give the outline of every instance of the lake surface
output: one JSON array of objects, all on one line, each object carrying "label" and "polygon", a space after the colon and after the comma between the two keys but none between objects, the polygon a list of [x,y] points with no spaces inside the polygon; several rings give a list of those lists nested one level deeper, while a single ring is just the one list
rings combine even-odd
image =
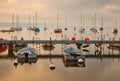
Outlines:
[{"label": "lake surface", "polygon": [[[32,64],[23,64],[22,66],[20,63],[16,69],[13,64],[14,60],[15,59],[0,59],[0,81],[119,81],[120,79],[119,74],[120,76],[120,69],[119,71],[120,65],[119,59],[97,59],[91,59],[93,58],[86,59],[85,63],[85,67],[65,67],[63,61],[63,59],[59,59],[55,58],[57,59],[51,59],[54,64],[55,64],[56,68],[55,70],[50,70],[49,67],[50,63],[50,59],[38,59],[36,63]],[[63,27],[63,36],[62,34],[56,34],[55,35],[53,27],[51,30],[50,28],[47,30],[45,31],[42,27],[40,33],[36,34],[35,33],[34,31],[27,30],[27,28],[25,28],[21,31],[20,32],[8,33],[4,33],[0,32],[0,37],[8,40],[12,39],[12,40],[16,37],[18,38],[16,39],[21,39],[22,36],[24,39],[24,40],[28,39],[32,40],[35,39],[40,40],[44,40],[44,39],[48,40],[51,38],[52,40],[56,40],[67,39],[71,40],[71,37],[75,36],[78,40],[86,38],[84,37],[88,37],[92,40],[102,39],[101,38],[101,33],[104,40],[109,40],[114,38],[114,40],[119,40],[120,31],[117,35],[112,34],[113,28],[104,28],[103,32],[99,31],[99,27],[98,30],[98,32],[96,33],[91,32],[89,27],[87,27],[84,33],[79,33],[79,28],[75,28],[77,29],[75,31],[74,28],[67,28],[69,29],[65,31]],[[54,50],[49,51],[47,50],[42,49],[41,45],[34,45],[28,45],[28,47],[32,47],[37,49],[38,54],[63,54],[63,52],[62,48],[63,48],[67,45],[53,45],[55,46]],[[102,49],[102,53],[100,54],[120,54],[120,50],[109,50],[107,47],[107,45],[102,45],[101,47]],[[97,49],[98,48],[94,46],[96,45],[90,45],[90,47],[84,49],[86,49],[90,51],[88,52],[84,52],[87,54],[95,54],[95,52]],[[81,51],[75,46],[77,45],[71,45],[74,47],[79,51]],[[7,54],[7,50],[6,52],[1,53],[1,55],[3,55]],[[5,29],[9,29],[7,26]],[[1,29],[4,29],[2,26]],[[40,46],[40,48],[35,48],[38,47]],[[120,28],[118,29],[119,31],[120,29]],[[98,50],[100,49],[99,47]]]}]

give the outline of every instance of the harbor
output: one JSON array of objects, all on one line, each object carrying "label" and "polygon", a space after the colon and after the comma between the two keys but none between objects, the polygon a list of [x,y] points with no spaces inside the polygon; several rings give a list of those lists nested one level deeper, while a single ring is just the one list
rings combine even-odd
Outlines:
[{"label": "harbor", "polygon": [[1,0],[0,5],[0,81],[119,81],[120,79],[119,75],[120,75],[120,29],[120,1],[118,0],[88,0],[71,0],[67,1],[63,0],[49,0],[51,1],[45,0]]}]

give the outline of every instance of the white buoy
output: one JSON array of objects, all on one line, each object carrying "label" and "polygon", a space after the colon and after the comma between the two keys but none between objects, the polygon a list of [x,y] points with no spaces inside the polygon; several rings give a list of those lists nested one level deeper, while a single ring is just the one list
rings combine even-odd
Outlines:
[{"label": "white buoy", "polygon": [[80,64],[84,63],[83,59],[78,59],[78,63]]},{"label": "white buoy", "polygon": [[78,66],[80,67],[84,67],[85,66],[84,61],[83,59],[78,59]]},{"label": "white buoy", "polygon": [[14,65],[16,69],[18,64],[17,58],[15,61],[14,59]]},{"label": "white buoy", "polygon": [[55,69],[55,65],[53,63],[49,65],[50,70],[54,70]]}]

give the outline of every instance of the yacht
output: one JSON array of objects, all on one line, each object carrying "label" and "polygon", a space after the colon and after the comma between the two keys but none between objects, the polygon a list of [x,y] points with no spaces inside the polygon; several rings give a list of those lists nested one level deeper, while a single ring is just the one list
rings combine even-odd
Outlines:
[{"label": "yacht", "polygon": [[17,52],[17,57],[20,58],[24,58],[22,59],[27,58],[29,59],[30,58],[36,58],[37,57],[37,53],[35,49],[34,48],[26,47],[21,49]]}]

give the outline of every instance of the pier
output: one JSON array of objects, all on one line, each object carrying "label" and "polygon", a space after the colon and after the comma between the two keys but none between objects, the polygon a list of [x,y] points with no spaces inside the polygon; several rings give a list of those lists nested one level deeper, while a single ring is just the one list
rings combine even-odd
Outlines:
[{"label": "pier", "polygon": [[[84,56],[88,59],[120,59],[120,54],[115,54],[117,55],[113,54],[115,55],[111,54],[104,54],[98,55],[92,54],[88,54]],[[64,56],[64,54],[55,54],[49,55],[51,54],[44,54],[46,55],[42,54],[41,55],[37,55],[37,58],[40,59],[50,59],[48,58],[57,59],[62,59]],[[17,56],[11,57],[7,55],[2,56],[4,55],[0,56],[0,59],[6,59],[17,58]]]},{"label": "pier", "polygon": [[12,56],[14,56],[13,51],[13,45],[18,44],[27,44],[25,45],[30,44],[76,44],[80,46],[82,46],[82,44],[95,44],[96,47],[98,47],[103,44],[120,44],[120,40],[92,40],[88,41],[82,40],[0,40],[0,44],[7,44],[8,46],[8,54],[12,54]]},{"label": "pier", "polygon": [[3,43],[7,44],[11,44],[9,43],[16,44],[77,44],[75,43],[82,44],[86,44],[84,43],[91,44],[120,44],[120,40],[92,40],[88,41],[82,40],[73,40],[75,41],[71,40],[6,40],[2,41],[4,40],[0,40],[0,44],[5,44]]}]

